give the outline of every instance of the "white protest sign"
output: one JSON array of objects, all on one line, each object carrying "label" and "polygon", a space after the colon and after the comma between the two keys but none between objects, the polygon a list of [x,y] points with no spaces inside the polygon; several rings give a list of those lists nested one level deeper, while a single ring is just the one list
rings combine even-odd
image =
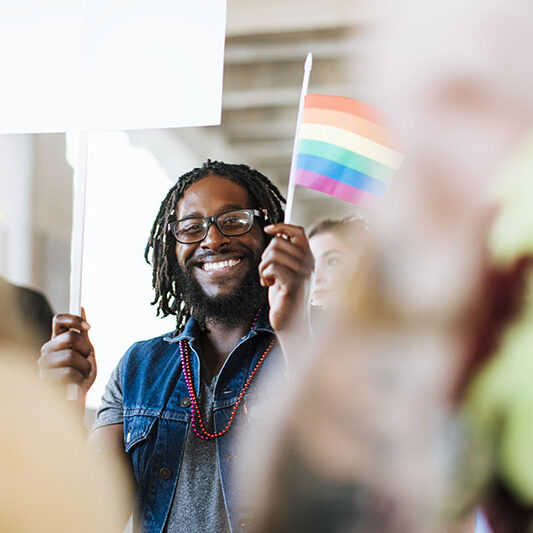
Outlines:
[{"label": "white protest sign", "polygon": [[0,70],[2,81],[0,88],[0,133],[56,132],[74,130],[135,129],[213,125],[220,124],[226,0],[40,0],[18,0],[0,4]]}]

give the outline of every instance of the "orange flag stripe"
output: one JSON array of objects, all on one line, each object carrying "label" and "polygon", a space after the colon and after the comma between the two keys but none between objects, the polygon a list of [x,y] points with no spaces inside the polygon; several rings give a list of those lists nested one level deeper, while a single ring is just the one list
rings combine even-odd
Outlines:
[{"label": "orange flag stripe", "polygon": [[316,108],[304,108],[303,123],[323,124],[337,127],[349,131],[378,143],[389,147],[393,149],[395,148],[388,130],[373,122],[355,115],[340,111]]},{"label": "orange flag stripe", "polygon": [[380,115],[374,108],[356,100],[350,98],[344,97],[313,94],[308,94],[305,99],[305,108],[316,108],[334,110],[356,115],[372,122],[378,123],[382,122]]}]

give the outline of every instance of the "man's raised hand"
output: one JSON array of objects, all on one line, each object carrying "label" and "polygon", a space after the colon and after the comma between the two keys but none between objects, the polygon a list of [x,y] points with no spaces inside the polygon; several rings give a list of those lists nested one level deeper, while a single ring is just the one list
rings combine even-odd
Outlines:
[{"label": "man's raised hand", "polygon": [[85,319],[85,312],[82,317],[69,314],[59,314],[53,317],[52,339],[44,344],[41,350],[41,356],[39,360],[40,376],[43,381],[54,384],[64,384],[75,383],[79,385],[84,397],[96,378],[96,364],[93,347],[88,336],[89,325]]},{"label": "man's raised hand", "polygon": [[269,288],[268,294],[270,307],[270,323],[277,332],[307,321],[310,286],[314,267],[314,260],[305,231],[302,227],[281,223],[264,227],[265,234],[274,235],[271,241],[263,253],[259,271],[261,285]]}]

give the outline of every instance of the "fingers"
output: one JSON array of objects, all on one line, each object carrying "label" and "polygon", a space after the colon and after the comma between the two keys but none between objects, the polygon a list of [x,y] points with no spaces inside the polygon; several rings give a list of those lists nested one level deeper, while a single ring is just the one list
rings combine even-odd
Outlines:
[{"label": "fingers", "polygon": [[259,266],[259,272],[261,276],[265,269],[272,264],[279,264],[290,269],[296,274],[302,278],[307,278],[311,276],[314,268],[314,258],[310,250],[303,249],[287,239],[277,236],[271,241],[263,253],[261,262]]},{"label": "fingers", "polygon": [[283,246],[274,244],[272,247],[269,246],[262,256],[262,260],[259,266],[260,277],[266,268],[272,264],[279,264],[291,270],[297,275],[302,278],[306,278],[310,277],[313,271],[313,262],[301,252],[296,253],[292,250],[286,250]]},{"label": "fingers", "polygon": [[260,272],[260,282],[262,286],[269,287],[273,285],[278,281],[282,284],[281,285],[288,288],[297,286],[301,280],[300,276],[287,266],[277,263],[271,263]]},{"label": "fingers", "polygon": [[53,327],[53,335],[51,340],[44,344],[41,350],[41,357],[38,362],[41,379],[50,383],[81,383],[92,378],[94,362],[87,360],[94,352],[93,347],[88,337],[87,331],[90,326],[82,317],[66,314],[54,316]]},{"label": "fingers", "polygon": [[265,256],[259,266],[259,272],[260,276],[262,276],[266,268],[272,264],[279,264],[291,270],[295,273],[299,273],[301,270],[301,262],[299,261],[291,255],[286,253],[282,251],[273,251]]},{"label": "fingers", "polygon": [[309,246],[305,231],[300,227],[280,223],[264,228],[267,234],[275,235],[263,253],[261,262],[259,266],[260,281],[262,285],[268,287],[273,285],[277,279],[284,285],[294,287],[306,279],[311,277],[314,267],[314,259]]},{"label": "fingers", "polygon": [[308,254],[307,254],[305,250],[297,246],[293,243],[287,239],[280,236],[275,236],[268,245],[263,253],[263,258],[273,249],[283,251],[288,254],[290,254],[302,261],[306,260]]},{"label": "fingers", "polygon": [[[70,314],[58,314],[54,316],[52,326],[52,337],[55,337],[72,329],[77,330],[81,332],[86,331],[91,327],[82,317]],[[81,312],[84,314],[84,311]]]},{"label": "fingers", "polygon": [[264,227],[264,232],[270,235],[277,235],[282,236],[289,241],[303,250],[310,250],[309,243],[303,227],[286,224],[282,223],[278,223]]},{"label": "fingers", "polygon": [[88,380],[92,383],[95,379],[97,375],[97,366],[96,359],[94,355],[94,353],[93,353],[87,357],[87,361],[89,362],[91,369],[88,376]]},{"label": "fingers", "polygon": [[[96,363],[94,355],[90,355],[86,359],[78,355],[77,357],[70,354],[64,354],[57,357],[56,365],[60,365],[62,362],[69,363],[76,366],[60,366],[54,367],[43,365],[41,360],[39,360],[40,372],[40,377],[42,381],[52,385],[64,385],[73,383],[82,386],[86,392],[94,382],[96,377],[97,369]],[[87,372],[85,364],[88,364],[89,371]]]},{"label": "fingers", "polygon": [[72,349],[67,349],[48,353],[46,359],[44,356],[40,358],[38,363],[40,368],[43,370],[49,370],[65,368],[71,368],[81,373],[84,378],[89,376],[92,370],[92,366],[88,359]]},{"label": "fingers", "polygon": [[58,335],[54,337],[42,347],[41,352],[44,356],[47,353],[55,352],[63,350],[73,350],[81,354],[82,356],[86,357],[93,352],[93,347],[89,339],[86,330],[79,333],[76,330],[72,329]]}]

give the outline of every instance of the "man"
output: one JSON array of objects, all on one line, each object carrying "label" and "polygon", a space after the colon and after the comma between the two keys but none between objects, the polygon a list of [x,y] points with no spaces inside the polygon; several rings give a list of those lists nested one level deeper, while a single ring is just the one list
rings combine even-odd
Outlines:
[{"label": "man", "polygon": [[[89,441],[92,446],[126,460],[138,486],[140,524],[144,531],[188,532],[242,531],[246,526],[246,517],[240,515],[238,487],[231,487],[230,471],[233,459],[239,456],[238,425],[247,423],[249,404],[262,391],[257,381],[266,366],[279,373],[275,363],[291,343],[291,332],[307,326],[307,304],[314,261],[303,228],[283,224],[282,195],[266,177],[246,166],[210,161],[182,176],[166,196],[155,220],[144,257],[152,259],[155,300],[159,313],[176,315],[177,328],[174,333],[134,344],[126,353],[111,377]],[[94,350],[88,338],[86,318],[60,314],[54,318],[53,338],[42,348],[41,375],[50,381],[78,382],[85,393],[95,378]]]}]

